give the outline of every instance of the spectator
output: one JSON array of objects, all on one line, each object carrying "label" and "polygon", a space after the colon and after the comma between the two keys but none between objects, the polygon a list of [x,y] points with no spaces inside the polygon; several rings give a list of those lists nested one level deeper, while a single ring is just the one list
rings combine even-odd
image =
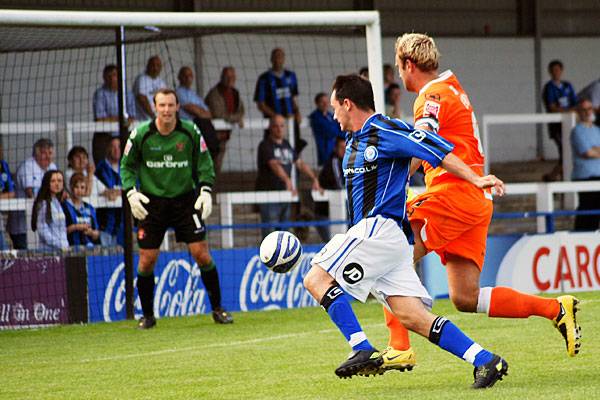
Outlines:
[{"label": "spectator", "polygon": [[[243,128],[244,106],[238,91],[235,87],[236,77],[235,68],[228,66],[223,68],[221,75],[220,82],[211,89],[206,96],[206,102],[214,118],[222,119],[232,124],[238,124],[239,128]],[[215,171],[218,175],[221,169],[227,142],[230,138],[231,130],[217,130],[216,133],[219,146],[218,154],[215,160]]]},{"label": "spectator", "polygon": [[63,250],[67,250],[69,246],[64,213],[61,204],[61,200],[63,197],[64,181],[62,172],[58,170],[49,170],[44,173],[41,184],[33,205],[31,224],[31,229],[38,233],[39,245],[39,249],[48,251]]},{"label": "spectator", "polygon": [[211,120],[212,115],[208,107],[203,100],[192,88],[194,76],[191,68],[185,66],[180,69],[178,76],[180,86],[176,88],[176,93],[179,100],[179,118],[193,121],[200,130],[213,160],[217,157],[219,152],[219,146],[215,130]]},{"label": "spectator", "polygon": [[369,70],[367,66],[360,68],[359,72],[359,76],[363,77],[363,78],[368,80],[369,78]]},{"label": "spectator", "polygon": [[[104,67],[103,74],[103,85],[94,92],[93,103],[94,120],[98,122],[119,122],[118,76],[117,66],[113,64],[109,64]],[[92,141],[92,152],[94,162],[97,163],[104,157],[104,153],[107,143],[112,136],[119,136],[119,130],[112,132],[95,132]],[[127,126],[131,125],[135,117],[135,103],[133,93],[127,90],[126,97],[125,115],[127,119]]]},{"label": "spectator", "polygon": [[155,55],[148,60],[145,72],[137,76],[134,82],[133,89],[136,102],[136,118],[143,121],[144,120],[152,119],[155,117],[155,113],[153,97],[157,90],[167,86],[165,82],[159,76],[162,69],[162,62],[159,56]]},{"label": "spectator", "polygon": [[[112,138],[107,147],[105,159],[101,160],[96,169],[95,173],[97,178],[103,183],[106,188],[113,189],[113,195],[120,196],[121,192],[120,165],[121,151],[119,138]],[[100,239],[102,246],[114,246],[117,244],[124,246],[122,215],[122,208],[99,208],[97,212],[98,221],[100,229]]]},{"label": "spectator", "polygon": [[589,84],[583,89],[581,91],[577,96],[581,99],[585,98],[590,100],[594,109],[596,116],[595,124],[600,126],[600,79],[597,79]]},{"label": "spectator", "polygon": [[[318,176],[319,183],[322,188],[328,190],[340,190],[344,188],[344,178],[342,166],[342,162],[346,148],[345,138],[341,137],[336,137],[334,146],[329,158],[328,158]],[[315,202],[315,213],[318,220],[325,220],[329,219],[329,206],[327,202]],[[327,242],[331,238],[329,225],[322,225],[317,227],[317,231],[322,241]]]},{"label": "spectator", "polygon": [[[577,103],[577,99],[574,88],[569,82],[560,80],[564,69],[561,61],[557,60],[552,60],[548,66],[548,71],[552,79],[544,85],[542,97],[547,113],[560,113],[573,111]],[[562,134],[561,123],[552,123],[548,125],[549,137],[556,143],[559,154],[559,162],[550,173],[544,175],[543,179],[546,181],[553,181],[562,179]]]},{"label": "spectator", "polygon": [[[269,134],[258,146],[258,174],[256,184],[256,190],[288,190],[295,196],[297,192],[291,179],[292,164],[295,164],[299,171],[307,175],[312,181],[312,190],[322,190],[315,175],[309,166],[302,161],[294,151],[289,143],[285,138],[286,128],[286,119],[278,114],[270,119]],[[283,202],[277,203],[259,204],[262,223],[270,223],[286,221],[290,220],[290,203]],[[263,237],[273,230],[273,228],[262,228]]]},{"label": "spectator", "polygon": [[383,67],[384,89],[387,90],[391,84],[396,84],[395,79],[394,80],[395,76],[394,68],[389,64],[384,64]]},{"label": "spectator", "polygon": [[88,181],[87,177],[80,173],[74,173],[69,181],[70,197],[61,204],[66,218],[66,229],[68,241],[70,246],[74,246],[93,247],[99,238],[99,232],[95,209],[88,203],[83,201],[82,197],[85,196],[88,191],[87,185]]},{"label": "spectator", "polygon": [[176,89],[177,96],[180,102],[179,115],[181,119],[186,119],[192,121],[196,118],[212,119],[212,115],[208,107],[201,97],[192,89],[192,85],[194,78],[193,70],[187,66],[183,66],[179,71],[178,75],[179,85]]},{"label": "spectator", "polygon": [[332,153],[334,146],[336,137],[344,138],[345,136],[340,127],[339,123],[333,118],[333,114],[329,109],[329,99],[327,94],[321,92],[316,95],[314,101],[317,108],[308,116],[313,133],[317,150],[318,165],[321,166],[325,163]]},{"label": "spectator", "polygon": [[[571,138],[574,165],[572,175],[572,180],[583,181],[591,181],[600,180],[600,128],[594,124],[595,116],[593,106],[590,100],[584,99],[580,103],[578,108],[579,122],[572,131]],[[579,193],[579,204],[578,211],[589,210],[596,210],[600,209],[600,191],[598,192],[583,192]],[[575,220],[575,231],[587,231],[599,229],[600,215],[578,215]]]},{"label": "spectator", "polygon": [[[4,160],[3,153],[3,147],[0,141],[0,199],[7,199],[14,198],[15,196],[14,182],[13,181],[11,172],[7,162]],[[8,246],[5,239],[5,230],[4,215],[0,213],[0,250],[7,250]]]},{"label": "spectator", "polygon": [[403,116],[400,104],[401,100],[401,89],[399,85],[395,83],[391,83],[387,88],[385,94],[385,109],[386,115],[392,118],[401,119]]},{"label": "spectator", "polygon": [[[16,174],[15,197],[20,198],[34,198],[37,194],[42,184],[44,173],[49,170],[56,170],[57,166],[53,163],[54,157],[54,146],[51,140],[46,138],[38,139],[34,144],[32,156],[21,163],[17,170]],[[13,245],[13,249],[27,249],[27,223],[24,211],[14,211],[9,213],[8,225],[8,229]]]},{"label": "spectator", "polygon": [[[284,69],[285,57],[285,53],[283,49],[279,48],[274,48],[271,54],[271,69],[260,75],[257,82],[254,96],[254,100],[265,118],[271,118],[276,115],[280,115],[288,119],[294,117],[294,132],[295,152],[299,155],[306,145],[306,141],[300,138],[300,130],[301,114],[297,103],[298,89],[296,74],[292,71]],[[269,134],[269,130],[265,130],[265,139]]]},{"label": "spectator", "polygon": [[83,146],[75,146],[70,149],[67,157],[68,163],[68,167],[65,173],[65,181],[69,182],[74,173],[80,173],[86,178],[86,192],[83,197],[100,195],[105,196],[112,200],[119,196],[118,192],[106,188],[102,182],[95,176],[95,167],[93,163],[89,161],[88,153]]}]

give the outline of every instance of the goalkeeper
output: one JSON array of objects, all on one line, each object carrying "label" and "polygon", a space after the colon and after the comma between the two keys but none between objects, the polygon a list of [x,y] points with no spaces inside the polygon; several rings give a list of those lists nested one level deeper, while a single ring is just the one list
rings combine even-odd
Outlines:
[{"label": "goalkeeper", "polygon": [[[191,121],[178,119],[179,103],[175,91],[168,89],[160,89],[153,95],[157,118],[141,124],[131,133],[125,147],[120,170],[123,188],[126,192],[133,216],[139,221],[137,236],[140,250],[137,274],[137,287],[144,316],[139,320],[138,329],[149,329],[156,325],[153,309],[155,279],[153,271],[165,232],[170,227],[174,228],[177,241],[185,242],[201,271],[201,277],[211,303],[213,320],[217,323],[226,324],[233,322],[232,316],[222,308],[218,272],[209,252],[204,221],[212,212],[211,187],[215,177],[213,163],[199,129]],[[135,187],[139,181],[139,189]]]}]

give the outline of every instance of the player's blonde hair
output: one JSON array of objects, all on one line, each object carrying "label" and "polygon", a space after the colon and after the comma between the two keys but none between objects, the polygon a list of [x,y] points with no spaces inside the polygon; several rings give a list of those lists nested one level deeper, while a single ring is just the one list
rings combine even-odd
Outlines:
[{"label": "player's blonde hair", "polygon": [[411,60],[421,71],[426,72],[437,70],[439,65],[438,61],[440,56],[438,49],[433,39],[425,34],[413,33],[405,34],[397,39],[395,46],[397,60],[398,60],[403,64],[398,67],[402,67],[406,60]]}]

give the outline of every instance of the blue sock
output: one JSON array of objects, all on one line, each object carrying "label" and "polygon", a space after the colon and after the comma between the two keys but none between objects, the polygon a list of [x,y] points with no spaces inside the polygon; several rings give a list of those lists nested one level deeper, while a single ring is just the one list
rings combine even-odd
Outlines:
[{"label": "blue sock", "polygon": [[332,320],[344,336],[353,350],[369,350],[374,348],[369,342],[358,321],[349,302],[340,287],[336,285],[329,288],[321,301],[321,305],[327,312]]},{"label": "blue sock", "polygon": [[472,364],[476,367],[486,364],[492,360],[493,354],[483,348],[467,336],[455,325],[450,321],[445,318],[438,316],[433,323],[429,335],[429,340],[443,349]]}]

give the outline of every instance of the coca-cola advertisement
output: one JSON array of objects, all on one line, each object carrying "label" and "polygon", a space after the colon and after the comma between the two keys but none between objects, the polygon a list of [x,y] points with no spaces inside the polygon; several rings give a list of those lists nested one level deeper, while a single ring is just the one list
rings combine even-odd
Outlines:
[{"label": "coca-cola advertisement", "polygon": [[[223,306],[230,311],[240,311],[304,307],[317,304],[303,286],[303,278],[310,268],[310,259],[322,248],[318,246],[305,246],[301,262],[295,269],[286,274],[277,274],[269,270],[259,261],[258,248],[215,250],[211,252],[219,272]],[[211,312],[210,304],[202,283],[200,271],[192,257],[186,252],[161,252],[154,271],[156,284],[154,303],[155,314],[159,317],[193,315]],[[125,320],[125,290],[123,257],[119,255],[87,257],[89,317],[91,322]],[[136,290],[134,307],[136,319],[141,316],[141,305]],[[134,266],[138,258],[134,257]]]},{"label": "coca-cola advertisement", "polygon": [[64,262],[61,257],[21,257],[0,259],[0,329],[34,327],[38,327],[65,323],[69,322],[66,280]]}]

